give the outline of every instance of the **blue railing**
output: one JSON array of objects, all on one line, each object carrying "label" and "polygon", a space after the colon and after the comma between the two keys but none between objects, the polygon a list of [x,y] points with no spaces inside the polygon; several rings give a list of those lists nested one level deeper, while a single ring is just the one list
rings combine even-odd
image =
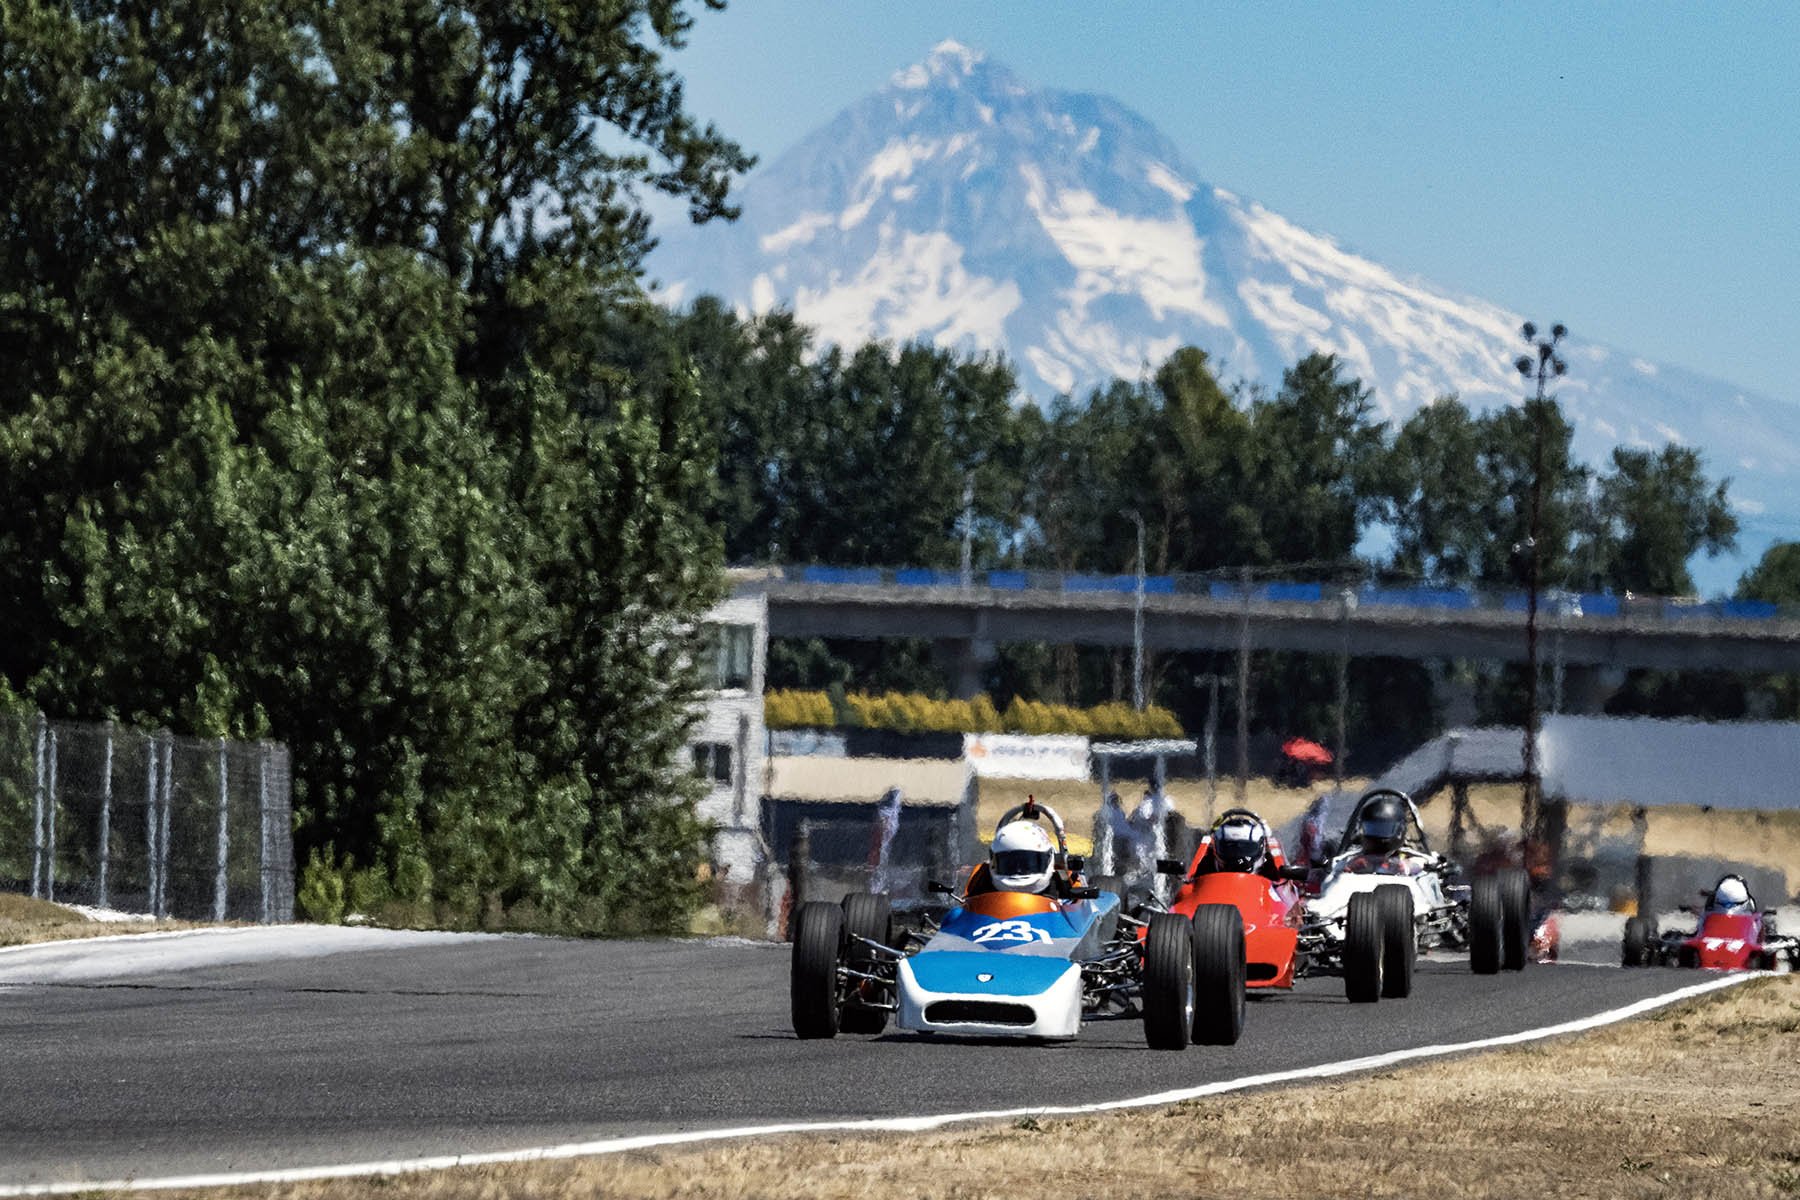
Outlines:
[{"label": "blue railing", "polygon": [[[1008,591],[1046,590],[1067,593],[1109,593],[1134,596],[1140,583],[1135,573],[1106,575],[1016,570],[973,571],[966,577],[955,569],[810,566],[779,568],[780,576],[790,581],[820,584],[922,588],[980,588]],[[1785,618],[1800,620],[1800,610],[1785,611],[1771,603],[1719,599],[1706,602],[1660,597],[1623,596],[1602,592],[1577,593],[1547,590],[1539,594],[1539,613],[1545,620],[1626,617],[1683,621],[1764,621]],[[1222,601],[1304,605],[1337,604],[1346,590],[1342,585],[1301,581],[1235,582],[1202,575],[1148,575],[1141,580],[1145,594],[1155,596],[1192,595]],[[1485,609],[1524,613],[1528,606],[1526,593],[1366,583],[1349,588],[1358,606],[1448,611]]]}]

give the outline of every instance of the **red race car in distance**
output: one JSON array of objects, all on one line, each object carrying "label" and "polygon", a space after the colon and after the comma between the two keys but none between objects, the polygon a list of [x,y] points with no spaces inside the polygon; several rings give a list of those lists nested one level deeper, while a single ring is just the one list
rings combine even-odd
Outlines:
[{"label": "red race car in distance", "polygon": [[[1773,911],[1760,910],[1741,876],[1726,874],[1711,891],[1702,893],[1706,900],[1697,928],[1692,931],[1660,931],[1653,916],[1635,916],[1626,921],[1620,961],[1627,967],[1664,965],[1719,970],[1745,969],[1789,972],[1800,962],[1800,940],[1778,934]],[[1693,906],[1683,906],[1683,911],[1694,912]]]}]

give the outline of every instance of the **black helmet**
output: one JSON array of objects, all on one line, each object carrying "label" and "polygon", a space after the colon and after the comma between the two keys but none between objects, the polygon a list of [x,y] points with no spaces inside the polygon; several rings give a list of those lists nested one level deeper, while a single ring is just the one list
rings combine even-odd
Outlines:
[{"label": "black helmet", "polygon": [[1371,798],[1361,812],[1361,835],[1364,852],[1372,854],[1388,854],[1400,849],[1406,832],[1409,816],[1405,802],[1398,795],[1382,794]]},{"label": "black helmet", "polygon": [[1231,814],[1221,819],[1213,830],[1212,849],[1221,870],[1232,872],[1254,872],[1262,866],[1267,857],[1268,832],[1265,825],[1258,819],[1247,814]]}]

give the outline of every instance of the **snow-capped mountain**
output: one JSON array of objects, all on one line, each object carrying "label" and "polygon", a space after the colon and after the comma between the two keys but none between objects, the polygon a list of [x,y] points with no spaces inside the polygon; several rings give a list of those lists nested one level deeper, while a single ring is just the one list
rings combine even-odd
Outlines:
[{"label": "snow-capped mountain", "polygon": [[[650,274],[671,306],[711,292],[750,312],[788,306],[827,343],[922,339],[963,350],[1000,351],[1014,364],[1022,391],[1036,400],[1146,373],[1184,343],[1208,350],[1222,379],[1278,383],[1282,370],[1313,350],[1335,353],[1373,392],[1378,411],[1397,422],[1438,396],[1454,391],[1475,408],[1519,401],[1526,390],[1511,363],[1522,350],[1519,314],[1388,270],[1201,178],[1152,125],[1108,97],[1032,87],[977,52],[947,41],[744,182],[738,223],[670,231],[650,261]],[[1616,444],[1657,447],[1672,439],[1702,448],[1710,475],[1730,477],[1750,562],[1775,535],[1800,535],[1800,406],[1575,337],[1566,344],[1569,370],[1556,392],[1577,426],[1577,453],[1598,465]]]}]

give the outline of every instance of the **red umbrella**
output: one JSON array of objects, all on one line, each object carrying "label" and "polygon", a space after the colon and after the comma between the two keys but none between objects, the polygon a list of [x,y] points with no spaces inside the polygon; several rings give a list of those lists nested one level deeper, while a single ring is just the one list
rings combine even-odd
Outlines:
[{"label": "red umbrella", "polygon": [[1329,765],[1334,759],[1333,754],[1322,745],[1312,740],[1301,738],[1291,738],[1283,743],[1281,747],[1282,754],[1299,762],[1317,766]]}]

